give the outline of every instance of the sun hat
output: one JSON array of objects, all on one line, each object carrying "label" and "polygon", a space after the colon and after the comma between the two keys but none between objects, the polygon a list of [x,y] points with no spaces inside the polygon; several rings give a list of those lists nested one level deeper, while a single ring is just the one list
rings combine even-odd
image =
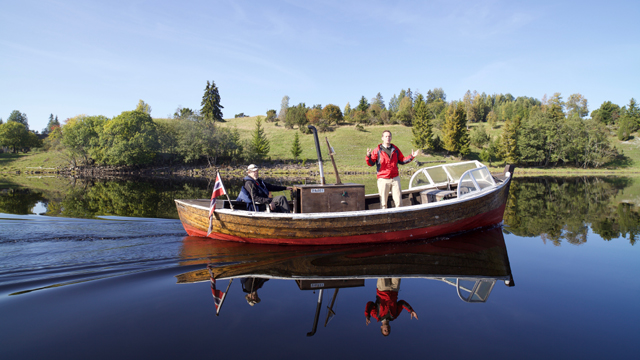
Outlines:
[{"label": "sun hat", "polygon": [[258,170],[258,167],[254,164],[252,164],[248,166],[247,170],[250,171],[254,171]]}]

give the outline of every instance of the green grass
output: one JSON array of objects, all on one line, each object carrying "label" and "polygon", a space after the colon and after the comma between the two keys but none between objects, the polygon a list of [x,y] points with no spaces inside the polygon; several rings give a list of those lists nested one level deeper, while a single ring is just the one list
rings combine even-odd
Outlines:
[{"label": "green grass", "polygon": [[0,153],[0,172],[12,172],[19,171],[23,172],[28,171],[54,172],[55,168],[67,166],[68,164],[60,155],[58,152],[52,151],[47,152],[39,150],[35,150],[25,154]]},{"label": "green grass", "polygon": [[[364,170],[368,168],[365,163],[366,149],[376,147],[381,141],[382,132],[388,129],[393,133],[392,143],[399,147],[405,156],[410,155],[412,149],[417,149],[411,142],[413,136],[411,128],[401,125],[367,126],[364,132],[357,131],[353,125],[343,125],[337,127],[332,132],[318,133],[323,160],[327,163],[324,169],[333,171],[325,138],[326,136],[335,152],[334,158],[339,171]],[[298,129],[287,129],[279,122],[277,127],[274,123],[267,123],[263,121],[263,127],[270,142],[271,149],[269,155],[273,161],[277,159],[287,161],[293,161],[291,150],[295,132],[300,133],[300,142],[303,150],[298,163],[304,159],[315,162],[317,158],[313,134],[301,134]],[[256,117],[230,119],[220,125],[231,128],[236,127],[239,131],[243,139],[250,139],[251,135],[255,128]],[[441,154],[427,154],[417,157],[421,161],[445,160]]]}]

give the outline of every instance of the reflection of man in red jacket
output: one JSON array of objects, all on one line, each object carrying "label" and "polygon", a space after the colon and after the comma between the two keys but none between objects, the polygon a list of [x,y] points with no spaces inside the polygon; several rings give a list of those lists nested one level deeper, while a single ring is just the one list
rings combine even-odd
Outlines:
[{"label": "reflection of man in red jacket", "polygon": [[390,130],[385,130],[382,135],[382,141],[374,151],[367,149],[366,163],[370,166],[377,165],[377,182],[381,205],[384,210],[387,206],[387,202],[389,190],[391,190],[393,199],[396,207],[401,207],[401,190],[399,173],[398,168],[398,164],[406,164],[412,161],[418,155],[419,151],[412,151],[411,156],[404,156],[400,150],[395,145],[391,144],[392,136]]},{"label": "reflection of man in red jacket", "polygon": [[376,302],[368,302],[365,309],[366,325],[370,325],[370,317],[373,316],[377,321],[381,322],[381,331],[384,336],[390,335],[390,322],[396,319],[400,314],[403,308],[410,313],[411,319],[415,317],[418,320],[417,314],[407,302],[403,300],[397,301],[398,293],[401,279],[397,278],[379,278],[377,282],[376,298]]}]

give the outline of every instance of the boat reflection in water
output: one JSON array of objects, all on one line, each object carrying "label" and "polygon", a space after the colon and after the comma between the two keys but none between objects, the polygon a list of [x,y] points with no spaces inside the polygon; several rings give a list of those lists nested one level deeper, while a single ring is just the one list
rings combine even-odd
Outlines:
[{"label": "boat reflection in water", "polygon": [[[376,301],[367,303],[365,312],[367,326],[371,316],[382,323],[382,334],[388,335],[390,321],[394,320],[404,309],[412,319],[418,316],[408,303],[397,298],[402,278],[418,278],[445,282],[453,287],[461,300],[469,303],[486,302],[496,282],[501,281],[510,288],[514,284],[501,226],[489,229],[470,232],[444,239],[385,245],[359,245],[332,247],[290,246],[247,244],[192,237],[185,237],[181,255],[184,260],[182,265],[207,264],[203,269],[177,275],[178,284],[211,281],[217,314],[219,314],[230,286],[235,278],[242,284],[244,299],[252,306],[260,301],[258,291],[268,279],[281,279],[295,281],[301,291],[318,290],[318,298],[312,330],[307,335],[312,336],[316,331],[323,300],[323,292],[327,289],[334,289],[328,308],[325,326],[334,314],[333,308],[340,288],[363,287],[366,279],[377,279],[376,290]],[[215,288],[218,280],[230,280],[224,292]]]}]

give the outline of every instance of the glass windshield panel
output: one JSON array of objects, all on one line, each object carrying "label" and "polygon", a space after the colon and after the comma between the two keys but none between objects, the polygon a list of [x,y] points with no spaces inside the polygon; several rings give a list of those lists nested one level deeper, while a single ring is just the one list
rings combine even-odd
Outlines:
[{"label": "glass windshield panel", "polygon": [[434,167],[436,168],[427,169],[427,171],[429,175],[434,182],[435,183],[444,183],[448,182],[448,177],[446,173],[442,167]]},{"label": "glass windshield panel", "polygon": [[471,173],[468,173],[460,180],[459,185],[459,191],[460,197],[465,196],[463,195],[469,194],[478,190],[475,186],[471,177]]},{"label": "glass windshield panel", "polygon": [[447,165],[447,169],[452,177],[454,182],[458,181],[463,174],[468,170],[474,169],[477,168],[476,163],[474,162],[471,162],[467,163],[452,165]]},{"label": "glass windshield panel", "polygon": [[481,190],[482,189],[495,185],[494,184],[493,179],[490,173],[487,168],[482,168],[472,171],[472,174]]},{"label": "glass windshield panel", "polygon": [[496,281],[492,281],[482,280],[477,285],[476,291],[474,295],[474,300],[485,301],[486,301],[490,293],[495,282]]},{"label": "glass windshield panel", "polygon": [[426,185],[430,185],[430,182],[424,173],[424,172],[421,171],[414,177],[411,184],[410,183],[410,188],[415,187],[423,186]]}]

